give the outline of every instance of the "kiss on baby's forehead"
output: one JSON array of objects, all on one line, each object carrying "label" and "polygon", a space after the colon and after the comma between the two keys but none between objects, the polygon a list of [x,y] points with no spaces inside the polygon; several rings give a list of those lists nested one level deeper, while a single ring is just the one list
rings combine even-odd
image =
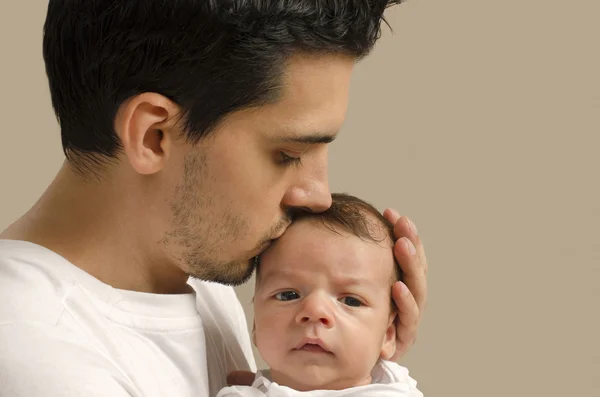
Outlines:
[{"label": "kiss on baby's forehead", "polygon": [[[299,223],[305,224],[324,229],[339,236],[356,237],[366,243],[379,245],[383,248],[392,250],[394,239],[393,225],[371,204],[357,197],[344,193],[332,193],[332,206],[326,211],[319,213],[303,212],[297,214],[294,218],[294,223],[286,233],[288,235],[297,228]],[[391,259],[394,263],[392,281],[402,280],[402,273],[392,254]],[[260,257],[256,258],[256,267],[258,276],[261,260],[265,253]],[[281,244],[287,240],[284,234],[274,245]],[[314,229],[303,229],[308,233],[314,233]],[[282,271],[281,266],[277,266],[280,273]],[[272,246],[266,253],[275,248]],[[329,249],[334,247],[326,247]]]}]

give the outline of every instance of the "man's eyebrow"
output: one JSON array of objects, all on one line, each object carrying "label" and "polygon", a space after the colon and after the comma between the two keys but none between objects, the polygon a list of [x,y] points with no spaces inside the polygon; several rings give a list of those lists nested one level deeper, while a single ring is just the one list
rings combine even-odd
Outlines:
[{"label": "man's eyebrow", "polygon": [[288,143],[311,144],[327,144],[333,142],[337,136],[337,132],[335,133],[321,133],[309,135],[286,136],[282,137],[276,138],[277,141],[281,143]]}]

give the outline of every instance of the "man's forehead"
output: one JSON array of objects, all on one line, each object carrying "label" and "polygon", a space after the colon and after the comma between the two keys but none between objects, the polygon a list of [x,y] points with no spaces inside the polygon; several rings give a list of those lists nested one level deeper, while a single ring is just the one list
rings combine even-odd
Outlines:
[{"label": "man's forehead", "polygon": [[265,105],[264,109],[275,119],[289,123],[289,131],[299,134],[321,134],[332,135],[341,128],[344,121],[348,102],[350,79],[354,63],[352,59],[335,55],[320,55],[318,56],[293,56],[287,65],[279,87],[280,93],[275,101]]}]

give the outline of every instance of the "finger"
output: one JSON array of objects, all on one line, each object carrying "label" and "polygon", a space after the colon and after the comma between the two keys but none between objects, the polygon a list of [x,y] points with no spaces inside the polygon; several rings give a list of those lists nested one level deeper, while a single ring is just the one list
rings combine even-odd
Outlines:
[{"label": "finger", "polygon": [[232,371],[227,377],[227,385],[251,386],[253,383],[255,378],[255,374],[249,371]]},{"label": "finger", "polygon": [[408,238],[412,242],[416,249],[417,253],[419,257],[420,265],[423,267],[426,274],[428,270],[428,265],[423,244],[417,229],[414,223],[407,217],[401,217],[394,225],[394,233],[398,239],[404,237]]},{"label": "finger", "polygon": [[399,213],[394,209],[390,208],[387,208],[383,213],[384,217],[393,225],[395,225],[400,217]]},{"label": "finger", "polygon": [[397,345],[396,352],[393,358],[395,361],[406,353],[414,343],[416,341],[418,326],[420,319],[420,310],[414,298],[406,285],[401,282],[396,282],[392,289],[392,295],[398,311],[398,316],[396,322],[396,333]]},{"label": "finger", "polygon": [[394,233],[397,239],[404,237],[408,238],[412,241],[416,248],[419,256],[421,265],[425,268],[426,273],[428,269],[428,265],[423,245],[414,222],[407,217],[401,217],[396,210],[389,208],[384,211],[383,216],[394,225]]},{"label": "finger", "polygon": [[408,287],[414,298],[420,310],[423,311],[426,304],[427,294],[427,281],[424,267],[414,245],[411,240],[406,237],[403,237],[394,244],[394,254],[403,274],[403,282]]}]

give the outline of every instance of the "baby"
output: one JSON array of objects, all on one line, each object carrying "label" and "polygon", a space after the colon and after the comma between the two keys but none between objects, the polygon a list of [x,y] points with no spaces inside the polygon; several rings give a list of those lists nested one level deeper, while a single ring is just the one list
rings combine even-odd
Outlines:
[{"label": "baby", "polygon": [[222,389],[217,397],[246,396],[396,396],[423,396],[405,368],[387,360],[394,355],[396,346],[396,309],[391,296],[391,285],[403,277],[392,252],[394,237],[392,225],[371,205],[357,198],[344,194],[334,194],[332,207],[324,213],[308,213],[299,215],[281,238],[262,254],[256,275],[253,341],[270,370],[258,372],[252,386],[233,386]]}]

